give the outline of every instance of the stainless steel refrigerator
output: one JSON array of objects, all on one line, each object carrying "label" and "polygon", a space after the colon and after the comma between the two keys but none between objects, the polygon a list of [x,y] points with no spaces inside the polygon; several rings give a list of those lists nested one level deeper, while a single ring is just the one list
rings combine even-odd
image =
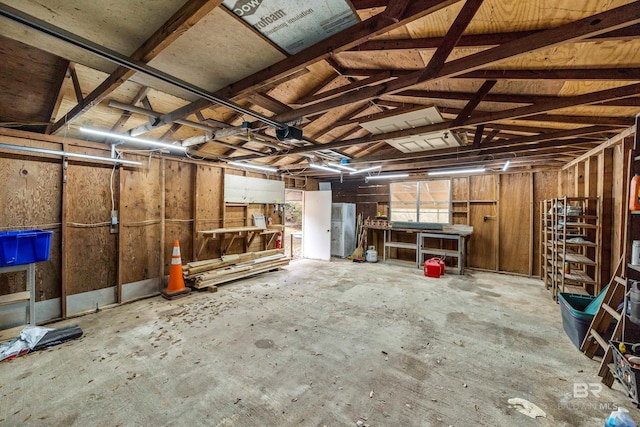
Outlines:
[{"label": "stainless steel refrigerator", "polygon": [[331,255],[345,258],[352,254],[355,249],[356,235],[355,237],[356,219],[356,205],[352,203],[332,203],[331,231]]}]

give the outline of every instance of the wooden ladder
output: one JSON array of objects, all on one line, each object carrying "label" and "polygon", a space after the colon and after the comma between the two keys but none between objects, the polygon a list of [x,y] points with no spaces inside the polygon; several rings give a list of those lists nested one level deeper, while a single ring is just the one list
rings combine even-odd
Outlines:
[{"label": "wooden ladder", "polygon": [[604,298],[596,314],[593,319],[588,332],[581,346],[581,350],[590,358],[593,358],[600,347],[604,350],[604,356],[601,362],[598,375],[602,378],[602,382],[610,388],[613,384],[614,378],[609,369],[609,365],[613,360],[613,356],[612,351],[605,336],[605,334],[614,320],[617,322],[612,335],[609,339],[619,340],[622,334],[623,325],[622,314],[617,312],[617,308],[624,300],[627,287],[627,280],[617,275],[622,262],[619,262],[616,273],[610,281]]}]

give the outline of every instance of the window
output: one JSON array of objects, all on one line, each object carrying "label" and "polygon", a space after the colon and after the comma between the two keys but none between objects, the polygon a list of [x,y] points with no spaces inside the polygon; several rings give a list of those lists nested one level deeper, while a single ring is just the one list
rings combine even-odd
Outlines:
[{"label": "window", "polygon": [[430,181],[406,182],[390,183],[390,220],[400,222],[413,222],[449,224],[450,190],[450,180],[432,180]]}]

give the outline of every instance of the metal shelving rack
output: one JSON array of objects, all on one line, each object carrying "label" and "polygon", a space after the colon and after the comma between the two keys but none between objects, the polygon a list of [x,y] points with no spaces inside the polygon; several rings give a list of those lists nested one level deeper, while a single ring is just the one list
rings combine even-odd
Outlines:
[{"label": "metal shelving rack", "polygon": [[[590,294],[598,294],[600,290],[599,278],[600,274],[600,201],[598,197],[565,197],[556,200],[563,211],[556,210],[558,219],[558,224],[562,223],[562,234],[555,233],[557,244],[557,258],[561,292],[565,292],[565,286],[568,284],[581,287]],[[569,214],[571,207],[575,207],[583,213],[575,214]],[[569,271],[565,271],[565,265],[569,266]]]},{"label": "metal shelving rack", "polygon": [[600,292],[600,267],[601,247],[600,242],[601,214],[600,201],[598,197],[563,197],[541,201],[541,240],[540,238],[541,270],[546,288],[551,290],[553,299],[557,300],[559,292],[566,292],[568,287],[572,292],[595,294]]}]

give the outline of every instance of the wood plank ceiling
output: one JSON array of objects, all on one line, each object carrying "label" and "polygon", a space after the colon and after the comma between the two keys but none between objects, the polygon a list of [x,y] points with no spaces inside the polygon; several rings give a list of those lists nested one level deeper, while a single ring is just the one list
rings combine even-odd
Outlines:
[{"label": "wood plank ceiling", "polygon": [[[206,100],[178,87],[118,65],[4,17],[0,19],[0,58],[5,65],[0,73],[0,125],[88,140],[77,128],[83,126],[189,145],[189,155],[214,161],[238,160],[277,167],[280,172],[320,177],[337,177],[330,173],[309,168],[309,163],[345,158],[356,168],[382,164],[382,172],[404,171],[416,174],[437,168],[481,165],[498,170],[509,159],[513,168],[557,168],[632,125],[640,109],[640,1],[618,0],[390,0],[354,0],[350,2],[362,22],[294,55],[288,55],[215,0],[153,1],[153,9],[143,0],[114,0],[104,3],[69,0],[46,6],[34,1],[3,0],[0,8],[10,7],[159,70],[270,119],[304,129],[305,142],[287,143],[277,140],[274,128],[248,115]],[[373,135],[359,124],[428,106],[436,106],[445,120],[441,123]],[[415,134],[453,130],[465,133],[467,142],[464,146],[405,154],[384,141]]]}]

